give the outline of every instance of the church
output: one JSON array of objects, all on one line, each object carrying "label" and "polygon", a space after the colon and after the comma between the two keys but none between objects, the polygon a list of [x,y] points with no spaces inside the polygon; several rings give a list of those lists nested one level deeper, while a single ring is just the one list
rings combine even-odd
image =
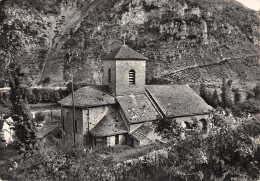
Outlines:
[{"label": "church", "polygon": [[165,118],[170,118],[174,119],[184,127],[189,128],[190,124],[195,117],[197,119],[201,128],[205,132],[209,131],[207,121],[209,116],[209,112],[212,108],[188,85],[145,85],[146,75],[146,64],[147,58],[126,45],[123,45],[113,51],[103,59],[104,76],[102,85],[90,86],[83,87],[59,101],[61,109],[62,128],[65,134],[64,138],[66,145],[76,144],[80,145],[98,147],[120,145],[139,146],[148,144],[160,140],[160,137],[154,133],[154,126],[151,122]]}]

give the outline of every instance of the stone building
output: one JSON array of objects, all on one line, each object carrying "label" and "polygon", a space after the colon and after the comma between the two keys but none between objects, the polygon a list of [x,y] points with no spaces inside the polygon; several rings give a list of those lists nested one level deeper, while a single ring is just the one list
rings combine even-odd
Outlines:
[{"label": "stone building", "polygon": [[[146,85],[145,82],[147,58],[125,45],[123,45],[109,54],[103,61],[104,67],[104,72],[103,85],[91,86],[86,86],[79,89],[74,92],[74,101],[72,101],[72,94],[59,101],[62,107],[61,111],[62,117],[62,126],[65,133],[65,141],[68,145],[73,144],[97,146],[113,146],[119,144],[127,144],[131,146],[137,146],[147,144],[161,139],[154,133],[154,128],[152,122],[162,118],[171,118],[176,119],[179,123],[188,128],[193,119],[196,118],[200,122],[202,130],[207,131],[207,122],[209,110],[212,108],[204,102],[204,100],[187,85]],[[73,103],[75,108],[73,110]]]},{"label": "stone building", "polygon": [[14,132],[13,130],[14,126],[13,128],[13,122],[12,118],[4,119],[3,119],[1,115],[0,120],[0,147],[4,147],[6,146],[13,141]]}]

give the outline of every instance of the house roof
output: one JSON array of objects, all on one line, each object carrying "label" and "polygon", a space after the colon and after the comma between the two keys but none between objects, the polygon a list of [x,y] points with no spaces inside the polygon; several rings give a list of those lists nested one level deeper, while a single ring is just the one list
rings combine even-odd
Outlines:
[{"label": "house roof", "polygon": [[148,85],[147,84],[146,89],[151,95],[163,112],[167,117],[182,117],[194,115],[204,114],[208,113],[210,109],[214,109],[206,103],[194,90],[187,85]]},{"label": "house roof", "polygon": [[133,95],[121,96],[117,96],[116,98],[118,101],[126,117],[130,123],[138,123],[148,121],[157,120],[159,116],[159,114],[153,106],[152,104],[145,94],[137,95],[135,95],[131,94]]},{"label": "house roof", "polygon": [[128,134],[132,137],[137,140],[142,142],[142,144],[149,144],[156,141],[157,140],[161,140],[161,137],[157,134],[155,133],[155,129],[151,122],[145,122],[147,123],[143,123],[138,127]]},{"label": "house roof", "polygon": [[147,60],[147,58],[141,54],[132,49],[126,45],[123,45],[119,47],[114,50],[112,50],[110,54],[105,57],[104,56],[104,60]]},{"label": "house roof", "polygon": [[[87,86],[79,89],[74,92],[74,103],[75,107],[81,107],[79,108],[89,107],[93,107],[100,106],[104,105],[115,104],[115,99],[109,94],[110,92],[110,90],[108,86],[104,85],[99,85],[101,86]],[[73,107],[72,106],[72,95],[71,93],[70,95],[57,102],[63,106]]]},{"label": "house roof", "polygon": [[95,127],[90,130],[90,132],[93,136],[98,137],[112,136],[115,135],[126,133],[128,132],[128,130],[125,124],[120,115],[117,111],[116,109],[111,107],[108,111],[107,115],[104,116]]},{"label": "house roof", "polygon": [[44,138],[46,136],[51,133],[51,132],[57,128],[61,125],[59,122],[55,121],[56,122],[46,122],[42,128],[36,133],[36,137],[40,139]]}]

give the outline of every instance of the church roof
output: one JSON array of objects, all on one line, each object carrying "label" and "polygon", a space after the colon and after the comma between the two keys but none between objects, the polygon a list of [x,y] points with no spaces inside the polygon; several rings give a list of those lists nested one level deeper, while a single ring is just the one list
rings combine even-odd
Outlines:
[{"label": "church roof", "polygon": [[108,112],[99,122],[94,128],[90,130],[90,132],[93,136],[98,137],[112,136],[120,134],[123,134],[128,132],[128,130],[124,122],[121,117],[117,111],[117,109],[111,107]]},{"label": "church roof", "polygon": [[194,90],[187,85],[146,85],[147,90],[166,116],[169,117],[182,117],[195,115],[204,114],[208,113],[213,108],[206,103]]},{"label": "church roof", "polygon": [[[83,87],[79,89],[74,92],[74,103],[75,107],[83,108],[86,107],[93,107],[106,105],[115,104],[115,99],[109,94],[110,92],[109,86],[103,85],[99,85],[101,86],[89,86]],[[72,94],[71,93],[70,95],[57,102],[63,106],[72,107]]]},{"label": "church roof", "polygon": [[143,123],[135,129],[133,131],[129,132],[129,136],[130,136],[137,140],[142,142],[142,145],[145,145],[153,143],[157,140],[161,140],[161,137],[156,133],[155,132],[155,126],[150,122],[145,122],[147,123]]},{"label": "church roof", "polygon": [[114,50],[112,50],[110,54],[105,57],[104,60],[147,60],[147,58],[141,54],[132,49],[126,45],[123,45],[119,47]]},{"label": "church roof", "polygon": [[116,98],[120,105],[125,115],[129,122],[133,124],[135,123],[139,123],[149,121],[157,120],[159,116],[159,114],[153,106],[152,104],[145,94],[140,94],[142,95],[135,95],[117,96]]}]

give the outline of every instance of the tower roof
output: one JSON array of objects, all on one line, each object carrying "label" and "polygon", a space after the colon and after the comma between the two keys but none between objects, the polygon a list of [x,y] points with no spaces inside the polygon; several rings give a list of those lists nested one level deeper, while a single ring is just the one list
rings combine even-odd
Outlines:
[{"label": "tower roof", "polygon": [[132,49],[126,45],[123,45],[119,47],[114,50],[112,50],[110,54],[105,57],[104,56],[104,60],[147,60],[147,58],[141,54]]}]

